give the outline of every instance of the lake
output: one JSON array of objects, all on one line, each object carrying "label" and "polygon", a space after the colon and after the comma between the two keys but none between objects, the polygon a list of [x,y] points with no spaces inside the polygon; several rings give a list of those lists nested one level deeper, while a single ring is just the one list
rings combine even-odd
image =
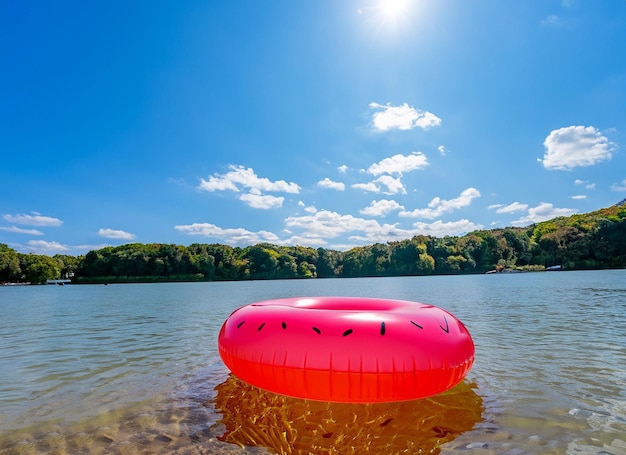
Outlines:
[{"label": "lake", "polygon": [[[149,284],[0,287],[0,454],[79,453],[157,454],[306,453],[403,453],[548,454],[626,454],[626,270],[528,273],[488,275]],[[412,300],[436,305],[453,313],[468,327],[476,346],[476,360],[466,379],[450,391],[432,398],[400,403],[360,405],[323,403],[282,397],[250,387],[230,375],[217,353],[217,335],[224,320],[236,307],[262,300],[298,296],[357,296]]]}]

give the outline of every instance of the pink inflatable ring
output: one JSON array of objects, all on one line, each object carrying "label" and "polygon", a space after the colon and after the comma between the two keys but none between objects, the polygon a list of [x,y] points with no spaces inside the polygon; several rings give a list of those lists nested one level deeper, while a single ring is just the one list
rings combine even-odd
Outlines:
[{"label": "pink inflatable ring", "polygon": [[435,306],[407,301],[366,298],[334,297],[272,299],[236,309],[224,323],[218,337],[219,352],[223,361],[235,376],[250,384],[269,391],[293,397],[324,401],[361,403],[411,400],[431,396],[449,389],[461,381],[470,369],[474,360],[474,344],[466,327],[450,313]]}]

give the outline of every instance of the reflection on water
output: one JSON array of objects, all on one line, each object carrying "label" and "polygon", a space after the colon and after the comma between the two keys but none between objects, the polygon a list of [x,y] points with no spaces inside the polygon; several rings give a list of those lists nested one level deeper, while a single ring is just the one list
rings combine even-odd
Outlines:
[{"label": "reflection on water", "polygon": [[320,402],[286,397],[253,387],[230,375],[228,379],[217,387],[216,407],[222,414],[221,423],[227,428],[221,440],[242,446],[261,446],[270,448],[280,454],[359,454],[440,453],[440,446],[474,427],[481,419],[483,409],[481,397],[475,392],[476,385],[463,382],[449,391],[431,398],[397,403],[353,404]]},{"label": "reflection on water", "polygon": [[0,455],[45,454],[69,455],[78,453],[87,455],[112,454],[136,455],[143,454],[185,454],[192,455],[257,453],[302,454],[353,454],[440,453],[441,445],[472,429],[482,419],[483,403],[474,384],[466,381],[438,396],[420,400],[396,403],[352,404],[319,402],[285,397],[250,386],[229,374],[226,380],[216,386],[216,380],[224,377],[225,371],[218,369],[185,378],[170,397],[153,402],[139,403],[65,426],[55,422],[22,430],[0,440]]}]

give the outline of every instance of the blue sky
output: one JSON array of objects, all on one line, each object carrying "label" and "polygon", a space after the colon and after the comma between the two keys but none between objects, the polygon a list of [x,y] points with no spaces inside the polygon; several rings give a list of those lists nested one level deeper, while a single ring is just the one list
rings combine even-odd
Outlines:
[{"label": "blue sky", "polygon": [[131,1],[36,1],[0,1],[0,241],[21,252],[79,255],[103,246],[127,243],[217,243],[244,246],[262,242],[339,249],[403,239],[418,235],[462,235],[472,230],[525,225],[559,216],[592,211],[615,204],[626,197],[626,2],[621,0],[409,0]]}]

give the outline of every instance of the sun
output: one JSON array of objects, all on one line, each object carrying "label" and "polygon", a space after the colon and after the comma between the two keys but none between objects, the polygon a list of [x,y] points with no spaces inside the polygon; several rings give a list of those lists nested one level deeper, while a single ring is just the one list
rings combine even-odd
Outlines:
[{"label": "sun", "polygon": [[360,0],[368,3],[370,3],[362,8],[357,9],[357,13],[362,16],[368,26],[372,27],[377,40],[397,35],[403,35],[414,28],[416,24],[416,20],[421,20],[423,5],[423,0]]},{"label": "sun", "polygon": [[410,0],[379,0],[379,5],[380,13],[387,19],[397,19],[408,11]]}]

